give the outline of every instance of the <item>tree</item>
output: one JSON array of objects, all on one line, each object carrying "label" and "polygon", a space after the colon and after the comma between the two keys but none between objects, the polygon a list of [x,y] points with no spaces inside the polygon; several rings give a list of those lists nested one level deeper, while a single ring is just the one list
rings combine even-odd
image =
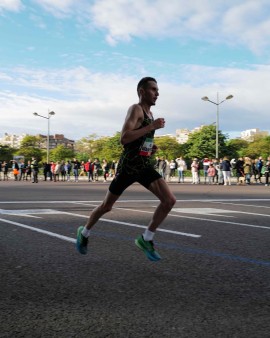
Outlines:
[{"label": "tree", "polygon": [[0,143],[0,161],[6,161],[6,162],[10,161],[13,157],[13,155],[15,151],[15,149],[10,147],[11,146],[5,145],[1,145]]},{"label": "tree", "polygon": [[[216,128],[212,125],[202,127],[200,131],[198,131],[191,134],[185,146],[186,152],[184,157],[191,158],[195,158],[193,157],[202,158],[206,157],[211,158],[216,158]],[[225,142],[227,138],[227,136],[223,134],[219,130],[218,134],[219,144],[219,157],[225,156],[227,151]]]},{"label": "tree", "polygon": [[26,148],[30,147],[35,148],[40,148],[41,145],[43,141],[41,137],[37,136],[27,135],[22,139],[20,146],[20,148]]},{"label": "tree", "polygon": [[227,152],[227,156],[230,158],[236,158],[243,157],[246,149],[247,149],[248,145],[248,143],[246,140],[238,139],[231,139],[226,142]]},{"label": "tree", "polygon": [[66,160],[74,158],[74,153],[73,149],[67,148],[63,145],[58,145],[57,147],[50,151],[50,159],[53,161],[59,161]]},{"label": "tree", "polygon": [[85,137],[77,141],[75,147],[76,157],[81,160],[85,160],[84,161],[90,158],[93,158],[96,150],[96,142],[99,138],[97,134],[92,134],[87,137]]},{"label": "tree", "polygon": [[28,148],[21,148],[15,152],[15,156],[16,155],[24,156],[26,162],[32,159],[32,157],[35,157],[39,163],[41,161],[43,156],[45,156],[45,151],[37,148],[30,147]]},{"label": "tree", "polygon": [[109,162],[119,159],[123,149],[123,147],[120,142],[120,132],[118,132],[112,137],[104,137],[97,141],[96,155],[101,159],[105,159]]},{"label": "tree", "polygon": [[254,159],[260,157],[258,156],[262,156],[265,160],[270,154],[270,136],[264,137],[259,137],[256,137],[253,142],[250,142],[244,152],[244,156],[247,156]]},{"label": "tree", "polygon": [[175,159],[182,155],[183,153],[183,146],[178,143],[175,138],[174,138],[167,136],[163,136],[161,137],[156,137],[154,141],[154,142],[158,149],[155,155],[159,157],[163,157],[169,160]]}]

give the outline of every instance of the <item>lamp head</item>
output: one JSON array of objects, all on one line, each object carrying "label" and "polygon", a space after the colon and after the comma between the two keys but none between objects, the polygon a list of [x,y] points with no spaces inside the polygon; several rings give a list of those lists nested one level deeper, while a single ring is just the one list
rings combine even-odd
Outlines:
[{"label": "lamp head", "polygon": [[233,95],[228,95],[226,98],[226,100],[232,99],[233,97]]},{"label": "lamp head", "polygon": [[38,116],[38,113],[34,112],[33,115]]},{"label": "lamp head", "polygon": [[49,115],[51,115],[51,116],[56,114],[54,113],[56,112],[51,111],[50,113],[49,111]]},{"label": "lamp head", "polygon": [[205,101],[209,101],[209,98],[206,96],[202,97],[201,99]]}]

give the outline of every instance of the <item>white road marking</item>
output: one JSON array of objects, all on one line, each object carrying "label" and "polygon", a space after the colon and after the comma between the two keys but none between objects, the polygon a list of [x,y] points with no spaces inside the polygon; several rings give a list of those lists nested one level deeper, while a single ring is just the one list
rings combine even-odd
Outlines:
[{"label": "white road marking", "polygon": [[[98,220],[105,222],[118,224],[123,225],[127,225],[131,227],[143,228],[146,229],[147,227],[147,226],[131,223],[113,220],[109,219],[101,218]],[[158,227],[157,231],[179,235],[196,238],[200,238],[202,236],[200,235],[199,235],[188,233],[170,230],[159,228]],[[71,213],[67,212],[63,212],[63,214],[66,214],[72,216],[84,218],[88,219],[89,216],[87,216],[79,214]]]},{"label": "white road marking", "polygon": [[[30,213],[31,214],[62,214],[69,215],[77,217],[86,218],[86,219],[90,216],[87,216],[79,214],[72,213],[59,211],[50,209],[41,209],[19,210],[4,210],[0,209],[0,213],[8,215],[22,216],[31,217]],[[108,219],[101,218],[100,220],[106,222],[118,224],[123,225],[127,225],[131,227],[143,228],[147,228],[147,226],[136,224]],[[158,231],[178,235],[191,237],[195,238],[199,238],[202,236],[200,235],[199,235],[187,233],[176,231],[159,228]],[[7,221],[7,223],[11,222],[12,221]],[[12,223],[10,224],[15,224],[16,222]],[[3,221],[3,219],[0,219],[1,220]]]},{"label": "white road marking", "polygon": [[55,214],[59,213],[58,211],[51,209],[32,209],[26,210],[28,209],[18,210],[10,210],[0,209],[0,214],[5,215],[20,216],[18,217],[24,216],[22,217],[37,218],[42,218],[38,216],[34,216],[34,215],[39,214]]},{"label": "white road marking", "polygon": [[211,203],[218,204],[231,205],[235,206],[233,205],[242,206],[248,207],[261,208],[265,208],[270,209],[270,206],[265,206],[250,204],[235,203],[223,202],[213,202]]},{"label": "white road marking", "polygon": [[172,211],[181,213],[194,214],[209,215],[213,215],[223,217],[233,217],[235,216],[222,215],[222,213],[236,213],[236,211],[227,210],[215,208],[173,208]]},{"label": "white road marking", "polygon": [[58,238],[69,242],[75,243],[77,241],[73,238],[72,238],[55,233],[51,232],[41,229],[33,227],[20,223],[4,219],[0,218],[0,221],[20,227],[30,230],[47,235],[51,236],[52,237]]},{"label": "white road marking", "polygon": [[[104,201],[102,200],[88,201],[69,201],[71,200],[65,201],[61,201],[57,200],[59,201],[0,201],[0,204],[69,204],[84,203],[88,204],[89,203],[100,203]],[[269,202],[270,200],[270,199],[219,199],[214,198],[216,199],[189,199],[191,200],[183,199],[178,199],[177,202],[187,203],[194,202],[200,202],[204,203],[211,202],[250,202],[248,201],[255,202]],[[123,200],[119,199],[116,203],[135,203],[140,202],[144,203],[148,202],[152,203],[155,202],[159,203],[158,202],[160,201],[156,199],[152,200]]]},{"label": "white road marking", "polygon": [[[214,222],[218,223],[227,224],[237,225],[249,227],[259,228],[266,229],[270,230],[270,227],[261,226],[257,225],[249,224],[234,222],[220,220],[203,218],[189,216],[185,216],[175,215],[171,213],[169,213],[168,216],[181,218],[192,219],[202,221]],[[115,207],[112,209],[117,209],[125,211],[130,211],[144,213],[148,213],[153,214],[153,212],[149,211],[141,210],[126,208],[119,208]],[[89,206],[97,206],[95,205],[89,204]]]}]

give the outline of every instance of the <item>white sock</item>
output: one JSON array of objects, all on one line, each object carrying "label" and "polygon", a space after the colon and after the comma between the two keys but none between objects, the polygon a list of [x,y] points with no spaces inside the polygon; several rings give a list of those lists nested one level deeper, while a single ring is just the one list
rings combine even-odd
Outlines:
[{"label": "white sock", "polygon": [[85,226],[81,233],[84,237],[88,238],[90,235],[91,230],[88,230]]},{"label": "white sock", "polygon": [[155,233],[150,231],[147,229],[146,229],[143,235],[144,240],[147,241],[152,241]]}]

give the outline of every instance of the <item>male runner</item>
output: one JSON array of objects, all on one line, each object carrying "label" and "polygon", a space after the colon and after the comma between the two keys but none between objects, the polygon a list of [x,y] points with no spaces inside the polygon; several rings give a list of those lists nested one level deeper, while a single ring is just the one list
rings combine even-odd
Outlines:
[{"label": "male runner", "polygon": [[153,116],[150,110],[151,106],[155,105],[157,99],[159,95],[159,91],[156,80],[150,77],[145,77],[138,82],[137,91],[139,98],[139,103],[131,106],[128,110],[121,134],[121,142],[124,148],[117,167],[117,173],[110,185],[107,193],[103,202],[93,210],[85,226],[80,226],[77,231],[77,250],[82,254],[87,254],[87,249],[88,239],[91,229],[94,225],[103,215],[111,210],[114,204],[127,187],[136,182],[141,184],[159,198],[160,203],[157,207],[149,224],[143,235],[138,237],[134,242],[146,255],[151,261],[157,261],[162,258],[154,248],[153,239],[156,229],[166,217],[174,205],[176,200],[165,181],[150,163],[150,157],[155,153],[156,149],[153,143],[154,134],[156,129],[164,128],[165,122],[164,118],[158,118],[154,120]]}]

